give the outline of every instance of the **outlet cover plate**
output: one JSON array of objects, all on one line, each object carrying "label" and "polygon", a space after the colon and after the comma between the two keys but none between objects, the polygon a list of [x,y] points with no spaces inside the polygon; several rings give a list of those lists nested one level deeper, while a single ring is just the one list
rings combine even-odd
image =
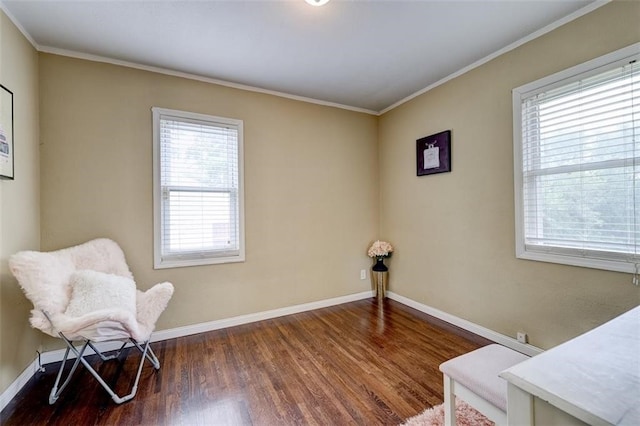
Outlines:
[{"label": "outlet cover plate", "polygon": [[528,335],[524,332],[517,332],[517,341],[521,343],[528,343]]}]

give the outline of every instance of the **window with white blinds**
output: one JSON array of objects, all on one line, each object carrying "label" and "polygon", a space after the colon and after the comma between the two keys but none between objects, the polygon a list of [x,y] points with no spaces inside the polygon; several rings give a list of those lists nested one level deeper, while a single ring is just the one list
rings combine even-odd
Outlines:
[{"label": "window with white blinds", "polygon": [[640,262],[640,63],[640,43],[514,90],[514,139],[516,190],[516,255],[521,258],[635,273]]},{"label": "window with white blinds", "polygon": [[154,268],[164,268],[244,261],[242,161],[242,121],[167,109],[153,108],[154,174]]}]

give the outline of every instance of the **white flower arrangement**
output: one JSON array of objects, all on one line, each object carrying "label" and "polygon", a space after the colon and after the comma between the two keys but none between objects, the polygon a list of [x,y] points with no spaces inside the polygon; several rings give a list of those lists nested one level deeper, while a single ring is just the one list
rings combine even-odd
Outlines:
[{"label": "white flower arrangement", "polygon": [[369,248],[367,253],[369,257],[374,258],[383,258],[390,257],[394,249],[392,245],[388,242],[376,240]]}]

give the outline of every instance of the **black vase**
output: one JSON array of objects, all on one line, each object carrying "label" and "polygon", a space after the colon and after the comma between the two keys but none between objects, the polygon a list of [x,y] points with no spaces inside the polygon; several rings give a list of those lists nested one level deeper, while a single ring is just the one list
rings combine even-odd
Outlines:
[{"label": "black vase", "polygon": [[376,263],[373,265],[372,270],[378,272],[384,272],[388,271],[388,267],[384,264],[384,258],[382,257],[377,257],[376,259]]}]

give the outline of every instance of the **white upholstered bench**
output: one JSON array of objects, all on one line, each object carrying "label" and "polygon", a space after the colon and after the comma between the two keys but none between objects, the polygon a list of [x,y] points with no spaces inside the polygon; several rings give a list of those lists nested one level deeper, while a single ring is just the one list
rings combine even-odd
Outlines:
[{"label": "white upholstered bench", "polygon": [[507,388],[507,382],[498,376],[500,372],[530,358],[525,355],[497,344],[492,344],[452,359],[443,363],[439,367],[444,377],[445,426],[455,426],[455,396],[463,400],[483,414],[497,425],[506,425],[507,421],[506,412],[507,402],[506,398]]}]

